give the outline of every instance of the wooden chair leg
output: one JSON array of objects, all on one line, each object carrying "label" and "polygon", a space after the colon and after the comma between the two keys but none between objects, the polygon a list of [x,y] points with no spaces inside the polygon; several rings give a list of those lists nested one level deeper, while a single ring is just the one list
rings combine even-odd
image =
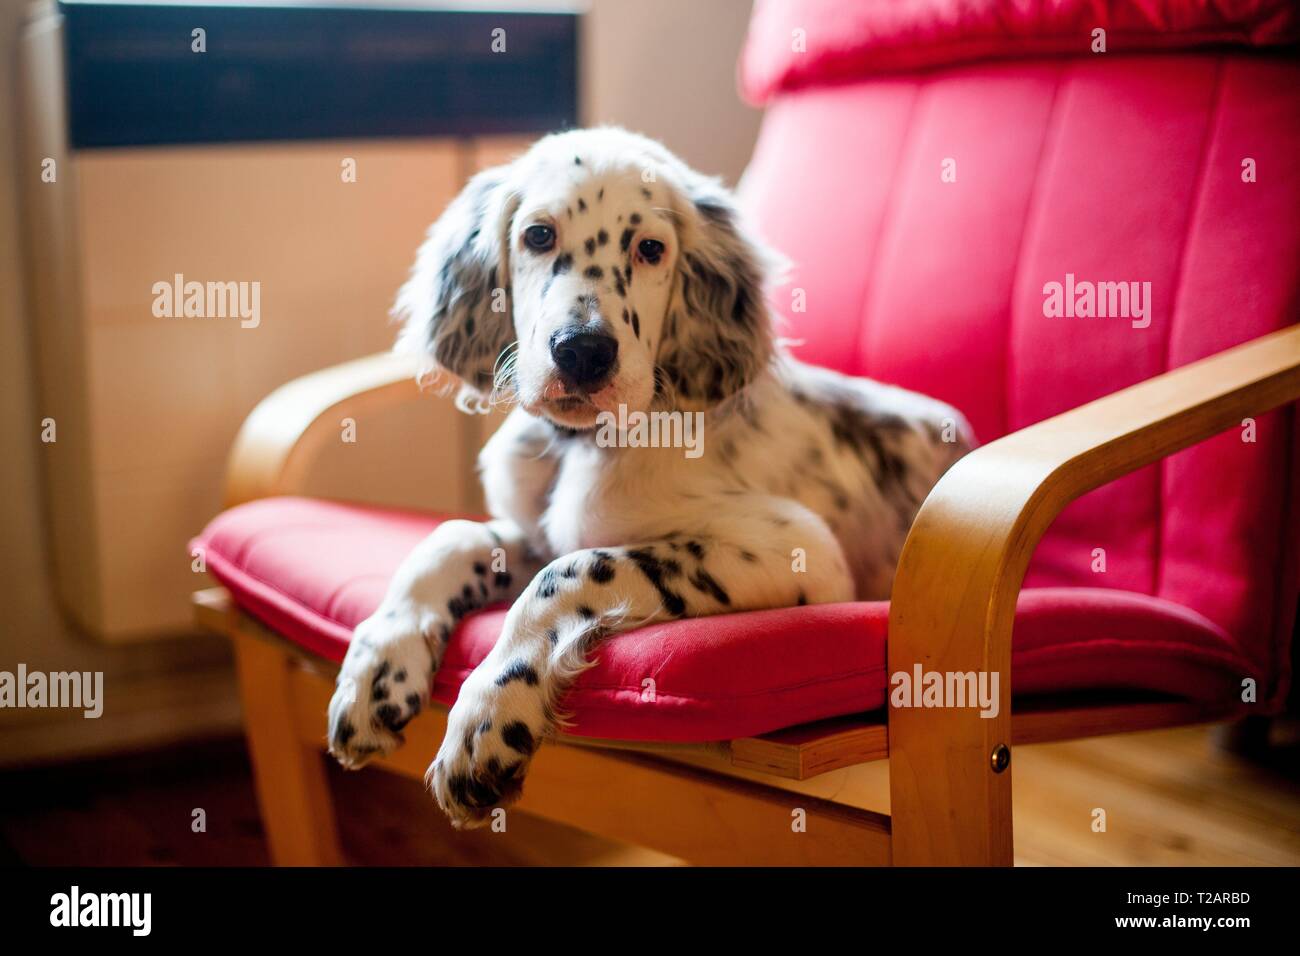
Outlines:
[{"label": "wooden chair leg", "polygon": [[991,680],[996,676],[996,711],[985,719],[979,710],[950,699],[941,707],[917,706],[917,700],[902,700],[888,711],[892,859],[895,865],[1008,866],[1013,864],[1011,784],[1011,640],[1017,594],[1035,537],[1010,571],[986,555],[993,548],[974,532],[968,539],[954,536],[951,530],[933,530],[943,508],[930,509],[926,503],[906,541],[891,597],[887,659],[892,702],[895,675],[936,675],[944,682],[953,674]]},{"label": "wooden chair leg", "polygon": [[[1001,753],[1002,744],[989,745],[980,727],[954,734],[951,721],[914,721],[904,719],[909,725],[900,733],[890,727],[890,766],[892,857],[895,866],[1010,866],[1013,862],[1012,810],[1009,768],[994,770],[995,752]],[[1011,759],[1008,741],[1005,760]]]},{"label": "wooden chair leg", "polygon": [[253,767],[257,796],[273,863],[284,866],[340,866],[343,861],[321,748],[306,745],[295,733],[290,669],[293,665],[291,654],[269,643],[237,633],[233,636],[244,709],[245,728]]}]

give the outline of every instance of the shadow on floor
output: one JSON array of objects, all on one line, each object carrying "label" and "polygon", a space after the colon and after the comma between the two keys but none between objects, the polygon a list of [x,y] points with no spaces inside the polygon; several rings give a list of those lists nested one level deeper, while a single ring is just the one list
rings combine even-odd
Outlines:
[{"label": "shadow on floor", "polygon": [[[259,866],[269,862],[242,737],[188,744],[168,749],[61,765],[0,772],[0,864],[114,866],[182,865]],[[515,811],[509,814],[506,833],[454,831],[418,783],[377,770],[348,773],[331,763],[329,774],[348,860],[359,865],[649,865],[675,862],[670,858],[601,839]],[[201,810],[206,830],[194,831]]]}]

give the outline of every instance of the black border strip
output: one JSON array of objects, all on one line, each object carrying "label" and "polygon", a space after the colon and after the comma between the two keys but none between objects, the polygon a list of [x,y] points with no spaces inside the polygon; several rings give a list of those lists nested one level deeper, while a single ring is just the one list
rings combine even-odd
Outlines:
[{"label": "black border strip", "polygon": [[[404,948],[421,948],[452,932],[487,926],[490,937],[519,944],[544,936],[579,954],[638,930],[640,918],[653,943],[688,940],[704,952],[811,948],[810,944],[852,937],[925,953],[984,951],[1006,942],[1042,946],[1044,940],[1131,940],[1127,948],[1185,947],[1189,936],[1207,941],[1215,953],[1255,948],[1294,930],[1294,872],[1229,868],[1151,869],[858,870],[766,869],[563,870],[465,868],[454,870],[230,870],[165,868],[16,870],[0,899],[0,921],[9,950],[63,952],[75,947],[133,946],[146,937],[172,949],[230,945],[239,953],[290,939],[296,950],[391,941]],[[97,894],[149,893],[149,937],[135,936],[126,919],[113,926],[86,926],[79,906],[78,927],[51,924],[70,921],[73,885],[80,901]],[[580,901],[582,915],[564,925],[558,907]],[[491,830],[479,830],[476,839],[493,840]],[[142,917],[144,897],[133,912]]]},{"label": "black border strip", "polygon": [[[242,7],[60,2],[58,8],[64,19],[69,141],[73,148],[318,139],[412,137],[545,132],[578,124],[578,15],[571,13],[502,13],[456,10],[249,6]],[[191,52],[191,30],[206,30],[206,53]],[[505,29],[505,53],[492,52],[493,30]]]}]

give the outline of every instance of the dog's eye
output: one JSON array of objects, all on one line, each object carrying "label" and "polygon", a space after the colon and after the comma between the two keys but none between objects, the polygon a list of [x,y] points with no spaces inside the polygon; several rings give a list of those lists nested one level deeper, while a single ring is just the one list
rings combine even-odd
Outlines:
[{"label": "dog's eye", "polygon": [[663,253],[665,248],[663,243],[657,240],[651,239],[643,239],[638,245],[638,252],[641,258],[646,262],[650,264],[657,264]]},{"label": "dog's eye", "polygon": [[526,228],[524,232],[524,240],[526,245],[534,251],[543,252],[553,248],[555,240],[555,232],[552,227],[544,225],[533,225]]}]

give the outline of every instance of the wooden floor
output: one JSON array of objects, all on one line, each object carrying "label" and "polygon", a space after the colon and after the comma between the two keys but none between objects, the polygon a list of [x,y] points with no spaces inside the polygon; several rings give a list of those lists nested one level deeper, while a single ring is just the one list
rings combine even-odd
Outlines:
[{"label": "wooden floor", "polygon": [[[1026,865],[1300,865],[1300,741],[1284,732],[1260,761],[1230,756],[1211,745],[1211,729],[1192,728],[1017,748],[1014,767],[1017,863]],[[267,861],[241,740],[227,740],[168,751],[58,767],[0,772],[0,863],[115,865],[260,865]],[[678,862],[657,854],[600,840],[520,813],[509,814],[507,833],[451,831],[417,783],[373,771],[351,773],[330,769],[348,856],[356,863],[399,865],[658,865]],[[883,762],[820,778],[806,789],[887,811],[887,771]],[[205,810],[207,832],[192,831],[193,810]],[[1105,810],[1106,832],[1093,831],[1096,810]]]}]

